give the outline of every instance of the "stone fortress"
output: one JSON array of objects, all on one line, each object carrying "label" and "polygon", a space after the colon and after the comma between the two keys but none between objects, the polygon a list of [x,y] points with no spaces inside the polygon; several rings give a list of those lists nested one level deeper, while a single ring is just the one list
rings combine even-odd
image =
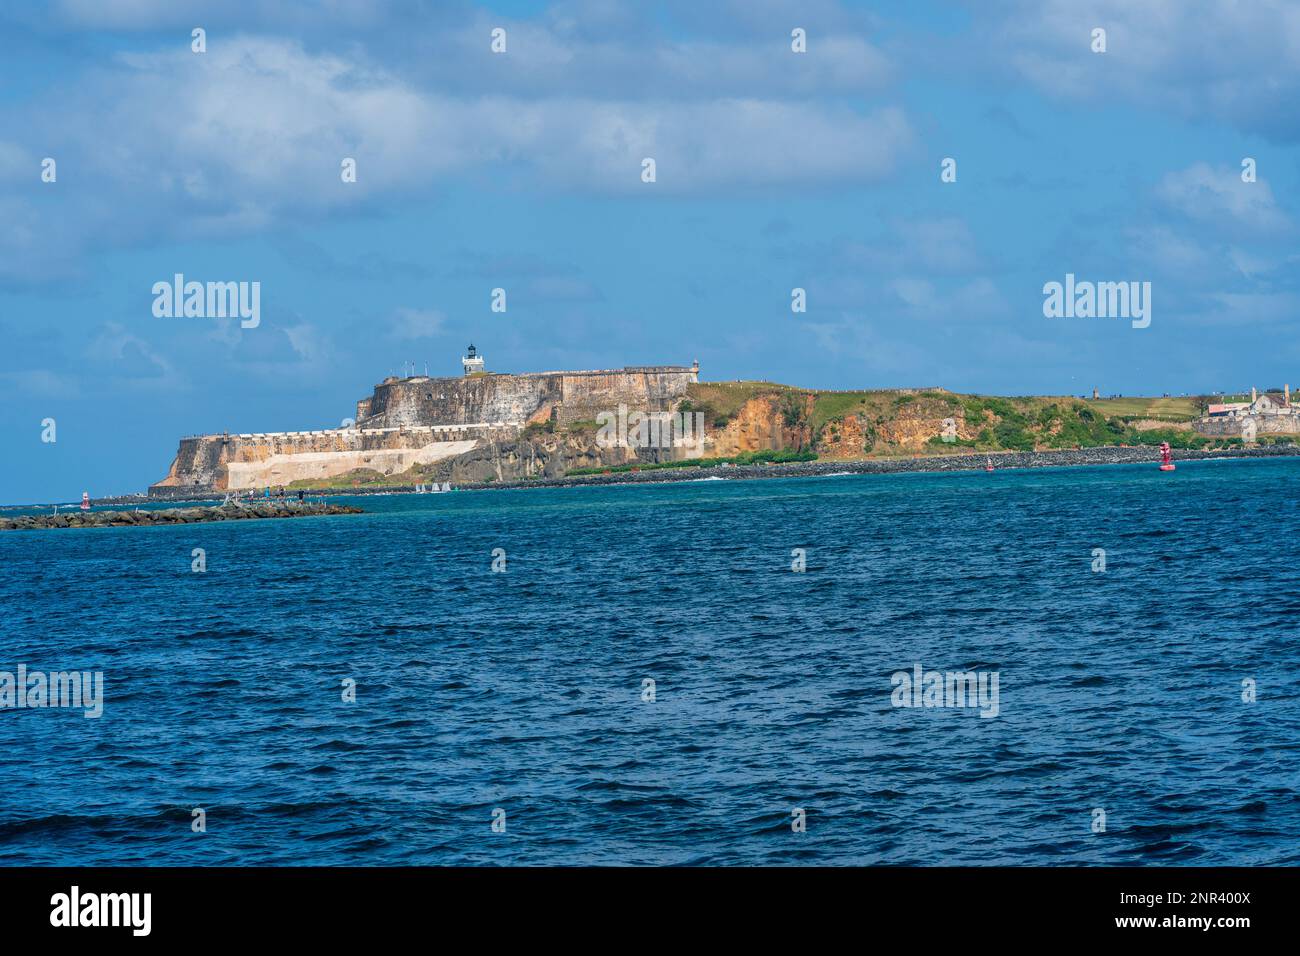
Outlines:
[{"label": "stone fortress", "polygon": [[1194,430],[1203,435],[1217,437],[1240,437],[1251,442],[1257,435],[1300,434],[1300,405],[1292,403],[1288,383],[1280,394],[1262,394],[1252,387],[1250,402],[1208,404],[1205,415],[1193,423]]},{"label": "stone fortress", "polygon": [[388,377],[375,386],[372,395],[357,402],[356,417],[337,429],[274,433],[212,434],[183,438],[167,476],[150,488],[150,496],[171,497],[202,491],[237,491],[288,485],[296,481],[323,481],[361,469],[394,476],[415,467],[467,455],[518,439],[529,425],[588,423],[623,404],[644,412],[671,412],[686,395],[688,385],[698,381],[699,366],[639,366],[620,369],[506,374],[486,372],[483,356],[471,345],[462,360],[462,377]]}]

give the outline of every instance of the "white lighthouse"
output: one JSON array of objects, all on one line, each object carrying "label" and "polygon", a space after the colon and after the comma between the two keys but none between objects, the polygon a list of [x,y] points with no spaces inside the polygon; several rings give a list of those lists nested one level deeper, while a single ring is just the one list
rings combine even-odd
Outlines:
[{"label": "white lighthouse", "polygon": [[484,361],[483,356],[479,355],[474,345],[470,344],[467,349],[467,353],[462,359],[463,370],[466,376],[484,371]]}]

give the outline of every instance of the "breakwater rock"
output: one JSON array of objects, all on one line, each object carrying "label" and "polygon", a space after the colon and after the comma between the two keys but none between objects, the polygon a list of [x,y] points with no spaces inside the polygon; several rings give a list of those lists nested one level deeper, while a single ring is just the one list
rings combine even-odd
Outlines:
[{"label": "breakwater rock", "polygon": [[90,511],[69,510],[56,514],[25,515],[0,520],[0,530],[141,526],[197,523],[252,519],[311,517],[324,515],[355,514],[363,513],[362,509],[351,506],[286,501],[278,503],[266,502],[152,510],[112,510]]},{"label": "breakwater rock", "polygon": [[[558,487],[701,480],[708,477],[733,479],[809,477],[848,474],[880,474],[982,470],[989,459],[997,470],[1008,469],[1119,464],[1159,464],[1159,451],[1152,447],[1107,446],[1082,449],[983,453],[907,458],[843,460],[702,467],[682,467],[566,477],[462,485],[462,489]],[[1174,461],[1284,457],[1300,456],[1300,447],[1292,445],[1228,450],[1174,449]]]}]

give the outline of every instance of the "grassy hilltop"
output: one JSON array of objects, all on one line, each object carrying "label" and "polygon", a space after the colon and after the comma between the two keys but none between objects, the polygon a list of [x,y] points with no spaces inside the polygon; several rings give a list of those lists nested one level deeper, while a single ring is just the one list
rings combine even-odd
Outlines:
[{"label": "grassy hilltop", "polygon": [[746,417],[762,420],[764,408],[768,409],[781,436],[781,445],[791,444],[834,457],[870,457],[906,454],[1015,451],[1120,445],[1156,444],[1166,440],[1176,447],[1205,447],[1222,442],[1194,434],[1189,424],[1201,414],[1206,400],[1198,397],[1080,399],[1072,396],[1031,396],[1009,397],[962,394],[939,389],[911,390],[817,391],[764,382],[728,382],[694,384],[682,409],[705,412],[706,426],[714,434],[735,429],[738,421]]}]

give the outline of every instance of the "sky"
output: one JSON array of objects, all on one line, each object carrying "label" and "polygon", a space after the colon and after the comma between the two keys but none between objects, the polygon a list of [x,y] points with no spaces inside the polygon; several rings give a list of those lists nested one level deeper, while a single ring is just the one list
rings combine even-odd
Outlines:
[{"label": "sky", "polygon": [[[703,380],[763,379],[819,389],[930,387],[991,394],[1187,394],[1300,385],[1297,202],[1300,160],[1300,5],[1274,0],[1019,0],[860,2],[828,0],[560,0],[549,2],[58,0],[0,8],[0,502],[60,501],[140,491],[164,476],[182,435],[337,427],[380,380],[411,363],[419,374],[459,375],[463,349],[473,341],[495,372],[700,363]],[[235,318],[155,315],[153,287],[179,273],[194,282],[259,282],[260,324],[246,328]],[[1125,317],[1046,317],[1044,285],[1077,281],[1150,283],[1150,325],[1138,329]],[[493,289],[505,289],[506,311],[492,311]],[[806,312],[792,310],[793,289],[805,290]],[[343,159],[355,160],[355,182],[344,182]]]}]

